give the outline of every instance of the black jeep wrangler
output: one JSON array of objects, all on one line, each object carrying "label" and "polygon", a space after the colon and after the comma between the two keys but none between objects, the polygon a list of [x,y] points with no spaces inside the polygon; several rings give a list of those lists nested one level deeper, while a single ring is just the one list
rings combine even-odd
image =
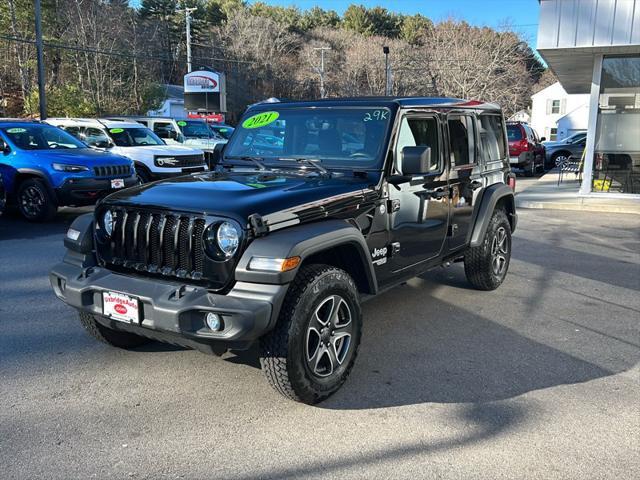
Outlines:
[{"label": "black jeep wrangler", "polygon": [[271,386],[288,398],[312,404],[327,398],[343,384],[354,363],[362,331],[361,301],[439,265],[462,260],[468,280],[476,289],[493,290],[503,282],[509,266],[512,234],[517,221],[510,175],[505,123],[497,105],[446,98],[359,98],[254,105],[247,111],[226,147],[217,170],[143,185],[112,194],[98,204],[94,213],[78,217],[65,236],[67,255],[51,272],[50,281],[58,297],[79,310],[80,321],[92,336],[116,347],[131,348],[154,339],[214,353],[246,348],[258,340],[262,367]]}]

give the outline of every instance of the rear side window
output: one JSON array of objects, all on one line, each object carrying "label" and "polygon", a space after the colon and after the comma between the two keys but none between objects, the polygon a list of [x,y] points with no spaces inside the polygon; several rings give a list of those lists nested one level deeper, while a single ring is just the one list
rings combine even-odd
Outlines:
[{"label": "rear side window", "polygon": [[451,156],[451,164],[456,166],[472,164],[475,163],[475,143],[474,120],[472,116],[466,115],[454,115],[448,117],[447,124],[448,122],[450,152]]},{"label": "rear side window", "polygon": [[504,136],[504,130],[502,117],[498,115],[480,115],[480,145],[485,161],[498,161],[504,159],[506,155],[506,146]]},{"label": "rear side window", "polygon": [[522,131],[521,127],[518,125],[507,125],[507,130],[508,140],[511,141],[521,140],[523,138]]}]

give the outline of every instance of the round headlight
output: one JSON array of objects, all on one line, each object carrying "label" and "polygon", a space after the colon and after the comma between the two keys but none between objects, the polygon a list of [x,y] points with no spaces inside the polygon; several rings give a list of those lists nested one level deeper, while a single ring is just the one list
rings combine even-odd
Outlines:
[{"label": "round headlight", "polygon": [[112,212],[109,210],[107,210],[104,215],[103,218],[103,224],[105,232],[108,236],[111,236],[113,231],[114,220]]},{"label": "round headlight", "polygon": [[216,237],[217,245],[226,257],[232,257],[238,249],[240,237],[240,233],[236,227],[230,222],[223,222],[218,227]]}]

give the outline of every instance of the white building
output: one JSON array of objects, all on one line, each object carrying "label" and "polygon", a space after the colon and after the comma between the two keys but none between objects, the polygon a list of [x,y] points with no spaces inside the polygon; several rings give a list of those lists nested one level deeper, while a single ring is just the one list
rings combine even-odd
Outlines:
[{"label": "white building", "polygon": [[166,97],[158,110],[150,111],[146,115],[155,116],[177,118],[187,118],[187,113],[184,104],[184,91],[183,86],[166,84],[162,86],[165,87]]},{"label": "white building", "polygon": [[540,137],[544,137],[548,140],[561,140],[579,131],[587,131],[588,121],[589,94],[568,94],[559,82],[557,82],[532,95],[531,119],[530,124]]},{"label": "white building", "polygon": [[588,125],[583,180],[580,191],[582,195],[617,196],[640,199],[640,0],[540,0],[540,13],[537,50],[552,70],[565,90],[571,94],[589,94]]}]

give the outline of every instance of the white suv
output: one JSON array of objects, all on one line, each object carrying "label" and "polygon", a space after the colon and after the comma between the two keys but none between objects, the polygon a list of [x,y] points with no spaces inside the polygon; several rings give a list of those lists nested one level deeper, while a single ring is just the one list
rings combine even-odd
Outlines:
[{"label": "white suv", "polygon": [[207,157],[214,159],[217,145],[219,150],[228,141],[223,136],[210,129],[205,120],[199,119],[177,119],[166,117],[131,116],[129,117],[108,117],[112,120],[127,121],[132,121],[137,122],[151,129],[156,135],[164,140],[168,144],[181,144],[203,150]]},{"label": "white suv", "polygon": [[91,147],[104,150],[127,157],[134,161],[137,176],[142,184],[153,180],[208,170],[203,150],[192,147],[174,144],[168,145],[149,129],[134,121],[118,121],[99,119],[62,118],[50,118],[45,121],[50,124],[61,128],[72,134]]}]

